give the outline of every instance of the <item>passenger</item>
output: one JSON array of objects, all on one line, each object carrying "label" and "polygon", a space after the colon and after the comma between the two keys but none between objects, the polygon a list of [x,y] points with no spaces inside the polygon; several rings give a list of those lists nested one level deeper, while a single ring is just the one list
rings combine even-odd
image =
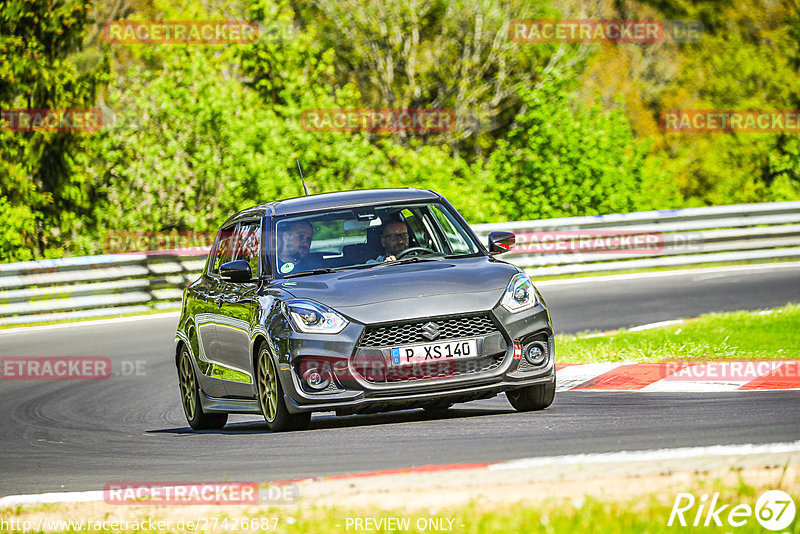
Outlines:
[{"label": "passenger", "polygon": [[372,260],[368,260],[367,263],[376,263],[396,260],[396,255],[408,248],[409,242],[409,235],[406,223],[401,221],[392,221],[384,224],[380,238],[381,244],[385,253]]},{"label": "passenger", "polygon": [[309,267],[303,264],[303,260],[308,256],[313,236],[313,227],[308,221],[295,221],[287,223],[281,227],[278,237],[278,270],[283,274],[287,274],[294,271],[307,269]]}]

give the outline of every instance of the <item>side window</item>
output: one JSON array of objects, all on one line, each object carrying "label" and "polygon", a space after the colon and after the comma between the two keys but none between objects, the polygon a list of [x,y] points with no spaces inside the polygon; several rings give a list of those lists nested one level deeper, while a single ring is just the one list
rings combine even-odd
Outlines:
[{"label": "side window", "polygon": [[432,247],[433,243],[419,215],[419,211],[418,207],[413,210],[407,208],[402,210],[403,219],[413,237],[414,238],[409,240],[409,247],[416,246],[422,246],[428,248]]},{"label": "side window", "polygon": [[430,206],[430,211],[444,234],[445,239],[453,254],[470,253],[474,252],[467,239],[463,234],[458,225],[450,218],[449,214],[442,212],[438,206]]},{"label": "side window", "polygon": [[235,248],[235,242],[236,238],[235,233],[236,225],[232,225],[225,228],[221,229],[217,237],[214,254],[214,258],[211,264],[211,274],[219,275],[219,269],[221,265],[227,262],[232,261]]},{"label": "side window", "polygon": [[233,260],[244,260],[248,262],[252,273],[255,278],[259,273],[258,269],[260,245],[260,238],[261,234],[259,221],[247,221],[240,224],[236,231],[235,240],[235,247],[233,251]]}]

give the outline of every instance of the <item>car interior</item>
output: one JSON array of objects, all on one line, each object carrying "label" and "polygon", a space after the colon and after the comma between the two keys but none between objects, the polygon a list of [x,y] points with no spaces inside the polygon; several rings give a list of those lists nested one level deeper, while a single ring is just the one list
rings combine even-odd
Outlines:
[{"label": "car interior", "polygon": [[436,250],[436,246],[420,220],[419,209],[392,207],[388,208],[372,208],[359,212],[353,211],[349,213],[337,212],[322,216],[306,218],[314,226],[315,232],[309,253],[304,262],[305,270],[324,268],[338,268],[363,264],[385,254],[380,238],[384,224],[395,221],[406,222],[409,233],[409,247],[424,247]]}]

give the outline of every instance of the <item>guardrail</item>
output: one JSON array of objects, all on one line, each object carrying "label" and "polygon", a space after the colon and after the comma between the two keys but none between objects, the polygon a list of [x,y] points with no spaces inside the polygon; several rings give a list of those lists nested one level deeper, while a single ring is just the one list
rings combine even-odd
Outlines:
[{"label": "guardrail", "polygon": [[[514,231],[518,236],[516,248],[502,258],[523,268],[533,277],[726,262],[784,259],[800,259],[800,202],[780,202],[660,211],[476,225],[472,227],[484,243],[492,231]],[[177,308],[184,287],[197,278],[204,264],[207,249],[197,249],[191,254],[151,253],[120,254],[0,264],[0,325],[28,323],[172,309]]]},{"label": "guardrail", "polygon": [[145,312],[175,308],[180,300],[183,288],[197,278],[205,263],[207,249],[189,255],[175,254],[119,254],[0,264],[0,325],[16,324]]},{"label": "guardrail", "polygon": [[606,215],[478,225],[472,227],[484,242],[491,231],[513,231],[518,234],[517,248],[503,258],[523,268],[533,277],[543,276],[679,266],[698,264],[781,259],[800,259],[800,202],[777,202]]}]

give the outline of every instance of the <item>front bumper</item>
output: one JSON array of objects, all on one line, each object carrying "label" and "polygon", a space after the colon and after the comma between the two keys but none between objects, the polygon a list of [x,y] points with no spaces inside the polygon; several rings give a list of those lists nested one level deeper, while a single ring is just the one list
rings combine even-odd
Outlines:
[{"label": "front bumper", "polygon": [[[367,352],[379,357],[388,350],[358,348],[366,326],[353,322],[342,332],[335,336],[308,335],[292,332],[291,336],[279,344],[279,374],[288,410],[293,413],[317,411],[336,411],[340,413],[358,413],[416,407],[432,404],[456,403],[492,397],[504,391],[555,381],[555,361],[552,327],[546,307],[541,302],[529,310],[512,314],[500,306],[488,312],[497,327],[498,333],[487,336],[479,341],[482,358],[495,359],[496,363],[481,370],[446,376],[424,376],[422,378],[392,382],[369,381],[354,363]],[[331,386],[320,392],[311,391],[302,379],[303,365],[308,360],[330,362]],[[514,341],[520,339],[523,343],[535,337],[547,342],[548,356],[545,362],[538,366],[527,365],[515,355]]]}]

